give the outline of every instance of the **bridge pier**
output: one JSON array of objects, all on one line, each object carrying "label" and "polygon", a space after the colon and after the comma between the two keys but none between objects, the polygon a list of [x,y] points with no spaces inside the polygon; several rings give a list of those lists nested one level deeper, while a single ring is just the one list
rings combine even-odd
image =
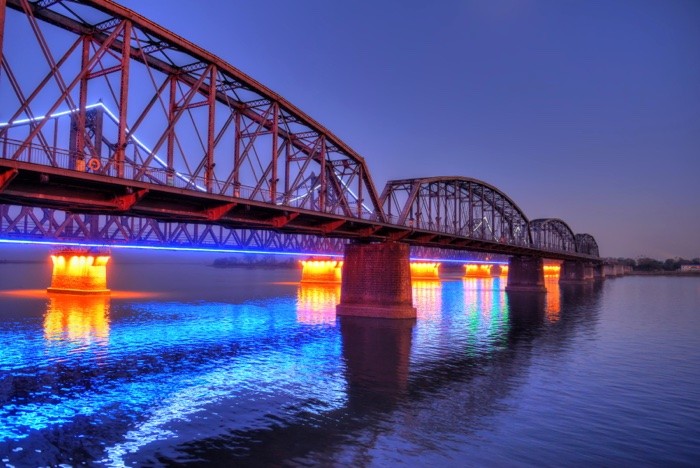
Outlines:
[{"label": "bridge pier", "polygon": [[590,263],[578,261],[566,261],[562,262],[559,282],[562,284],[580,284],[587,283],[594,280],[594,266]]},{"label": "bridge pier", "polygon": [[593,266],[593,276],[594,280],[599,281],[604,280],[605,278],[604,270],[604,266],[601,264],[596,264],[598,265]]},{"label": "bridge pier", "polygon": [[508,280],[506,288],[506,292],[527,292],[546,293],[544,278],[544,267],[542,258],[536,257],[514,256],[509,259],[508,272]]},{"label": "bridge pier", "polygon": [[107,288],[107,273],[106,266],[111,256],[104,253],[95,253],[87,249],[64,249],[51,254],[53,265],[51,284],[47,291],[57,293],[80,294],[108,294],[111,292]]},{"label": "bridge pier", "polygon": [[336,307],[336,315],[341,316],[353,316],[398,319],[416,319],[416,309],[412,304],[412,293],[409,245],[400,243],[388,242],[369,244],[351,243],[346,245],[342,272],[341,291],[341,301]]}]

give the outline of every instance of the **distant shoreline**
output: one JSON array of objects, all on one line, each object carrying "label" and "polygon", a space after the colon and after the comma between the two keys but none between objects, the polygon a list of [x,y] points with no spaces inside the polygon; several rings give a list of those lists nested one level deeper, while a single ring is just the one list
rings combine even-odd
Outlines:
[{"label": "distant shoreline", "polygon": [[694,271],[688,271],[684,272],[676,270],[672,271],[665,271],[632,271],[624,275],[627,276],[693,276],[700,277],[700,272]]},{"label": "distant shoreline", "polygon": [[0,259],[0,264],[37,264],[44,263],[44,261],[42,260],[8,260]]}]

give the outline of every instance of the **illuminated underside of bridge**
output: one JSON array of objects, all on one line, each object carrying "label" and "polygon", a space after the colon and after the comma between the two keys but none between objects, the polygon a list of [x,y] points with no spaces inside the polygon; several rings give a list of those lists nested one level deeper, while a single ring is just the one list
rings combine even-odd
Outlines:
[{"label": "illuminated underside of bridge", "polygon": [[67,236],[77,231],[85,241],[119,244],[134,238],[146,244],[224,245],[232,239],[242,244],[298,250],[311,239],[321,239],[328,251],[354,244],[400,245],[395,255],[408,255],[408,246],[507,255],[519,259],[508,273],[540,268],[542,257],[578,263],[599,263],[597,242],[589,234],[576,234],[560,219],[529,220],[514,201],[497,188],[478,180],[462,176],[428,177],[388,182],[380,196],[375,187],[365,160],[330,131],[281,96],[214,55],[125,8],[107,0],[86,0],[78,3],[66,0],[0,0],[0,103],[0,171],[1,235],[5,239],[36,232],[21,222],[47,227],[44,231]]}]

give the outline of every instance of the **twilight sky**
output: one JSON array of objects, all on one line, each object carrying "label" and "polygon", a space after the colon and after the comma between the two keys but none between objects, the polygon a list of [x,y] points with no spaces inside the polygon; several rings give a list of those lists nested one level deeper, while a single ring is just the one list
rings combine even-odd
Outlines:
[{"label": "twilight sky", "polygon": [[396,0],[339,2],[324,0],[267,1],[119,0],[119,2],[215,54],[279,93],[332,131],[367,159],[378,192],[389,179],[434,175],[460,175],[481,179],[500,188],[520,206],[529,218],[561,217],[577,232],[589,232],[597,238],[602,256],[700,257],[700,0],[537,1],[521,0],[482,1],[446,0],[436,2]]}]

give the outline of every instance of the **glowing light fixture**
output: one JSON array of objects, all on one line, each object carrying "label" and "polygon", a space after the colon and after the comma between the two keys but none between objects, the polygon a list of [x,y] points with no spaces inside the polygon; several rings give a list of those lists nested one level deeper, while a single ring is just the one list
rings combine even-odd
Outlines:
[{"label": "glowing light fixture", "polygon": [[340,283],[342,276],[342,269],[343,261],[331,260],[303,260],[299,262],[302,264],[302,283]]},{"label": "glowing light fixture", "polygon": [[470,263],[465,265],[465,277],[482,278],[492,278],[492,271],[491,273],[492,265],[490,264],[478,264]]},{"label": "glowing light fixture", "polygon": [[106,266],[110,258],[108,254],[99,252],[94,254],[88,250],[76,250],[64,249],[54,252],[51,256],[53,267],[51,285],[48,289],[48,292],[76,294],[109,294],[107,287],[107,273]]},{"label": "glowing light fixture", "polygon": [[410,262],[411,275],[412,279],[431,280],[435,280],[439,279],[439,269],[440,263],[434,262]]}]

